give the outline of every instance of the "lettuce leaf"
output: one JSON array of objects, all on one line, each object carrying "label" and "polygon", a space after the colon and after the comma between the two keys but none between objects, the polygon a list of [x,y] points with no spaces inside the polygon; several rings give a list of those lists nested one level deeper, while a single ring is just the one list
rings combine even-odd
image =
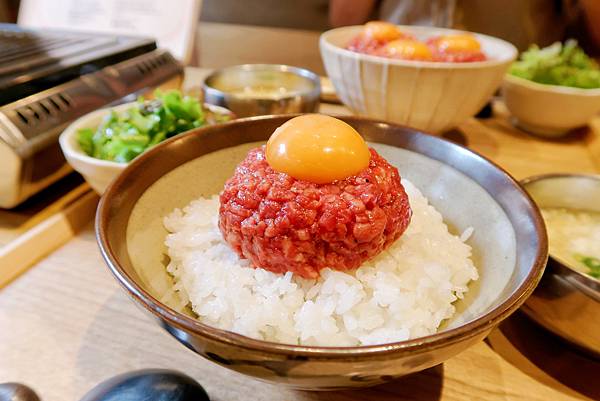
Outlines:
[{"label": "lettuce leaf", "polygon": [[600,88],[600,69],[597,63],[592,59],[580,48],[575,40],[568,40],[564,44],[557,42],[545,48],[540,49],[537,45],[533,45],[526,51],[522,53],[519,60],[513,63],[509,71],[510,74],[539,83],[553,85],[565,86],[589,89],[594,88]]}]

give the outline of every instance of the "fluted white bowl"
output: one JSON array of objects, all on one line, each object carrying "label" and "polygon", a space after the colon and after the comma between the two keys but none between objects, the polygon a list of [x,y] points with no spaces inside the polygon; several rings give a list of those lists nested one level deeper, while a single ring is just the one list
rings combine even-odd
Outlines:
[{"label": "fluted white bowl", "polygon": [[[476,114],[486,103],[501,84],[504,74],[517,55],[517,49],[506,41],[485,35],[474,33],[487,57],[486,61],[460,63],[399,60],[364,54],[344,49],[348,42],[362,30],[363,26],[351,26],[330,30],[322,34],[320,40],[320,49],[325,68],[341,101],[356,114],[389,121],[436,133],[450,129]],[[423,40],[438,35],[465,32],[455,30],[429,27],[399,26],[402,30]]]}]

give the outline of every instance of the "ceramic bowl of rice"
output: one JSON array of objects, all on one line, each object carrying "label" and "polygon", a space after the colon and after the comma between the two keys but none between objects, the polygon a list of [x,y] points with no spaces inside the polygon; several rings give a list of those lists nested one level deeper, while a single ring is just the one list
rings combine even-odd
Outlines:
[{"label": "ceramic bowl of rice", "polygon": [[249,259],[241,259],[224,238],[219,226],[219,193],[249,151],[264,144],[274,130],[294,116],[264,116],[195,130],[160,144],[134,160],[106,191],[99,206],[96,223],[97,237],[103,255],[114,276],[132,298],[154,316],[168,332],[193,351],[225,367],[262,380],[311,391],[374,385],[437,365],[479,341],[520,306],[536,287],[547,260],[547,240],[540,213],[529,197],[508,174],[484,158],[456,144],[404,127],[356,117],[341,118],[361,134],[371,148],[400,172],[401,182],[413,212],[410,223],[401,236],[379,253],[366,259],[356,268],[341,270],[324,268],[315,276],[308,277],[289,272],[279,274],[253,266]]}]

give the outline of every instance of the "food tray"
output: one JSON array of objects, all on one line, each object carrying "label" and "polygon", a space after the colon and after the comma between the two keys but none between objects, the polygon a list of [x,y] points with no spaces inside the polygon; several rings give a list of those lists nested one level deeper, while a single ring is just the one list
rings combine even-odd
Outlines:
[{"label": "food tray", "polygon": [[42,258],[69,240],[86,224],[92,220],[99,197],[90,188],[78,175],[71,174],[14,209],[0,209],[0,289],[6,285]]}]

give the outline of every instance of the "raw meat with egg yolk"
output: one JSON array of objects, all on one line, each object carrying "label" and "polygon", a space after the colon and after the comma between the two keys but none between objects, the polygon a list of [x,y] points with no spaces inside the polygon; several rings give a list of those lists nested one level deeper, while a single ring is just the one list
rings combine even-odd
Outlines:
[{"label": "raw meat with egg yolk", "polygon": [[357,268],[365,261],[380,253],[400,237],[410,223],[411,209],[397,169],[391,165],[373,149],[369,149],[371,156],[368,166],[356,175],[330,183],[318,184],[294,178],[287,174],[275,171],[266,162],[264,146],[250,151],[245,160],[238,165],[233,176],[227,181],[220,196],[219,226],[224,238],[240,257],[249,259],[253,265],[277,273],[291,272],[306,278],[317,278],[320,270],[327,267],[339,270],[348,270]]}]

